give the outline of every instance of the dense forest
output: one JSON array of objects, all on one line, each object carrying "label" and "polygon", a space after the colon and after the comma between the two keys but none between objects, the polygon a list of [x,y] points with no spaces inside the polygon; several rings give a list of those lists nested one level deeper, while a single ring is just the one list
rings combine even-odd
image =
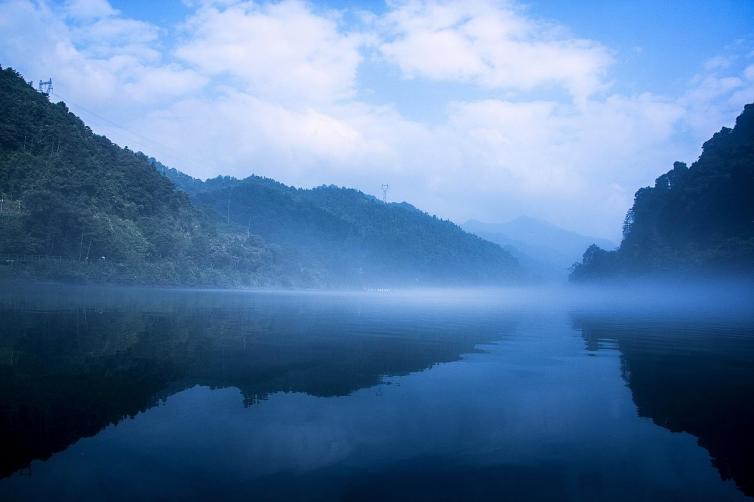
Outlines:
[{"label": "dense forest", "polygon": [[704,144],[701,156],[690,167],[681,162],[676,162],[671,170],[657,178],[654,187],[641,188],[636,194],[634,203],[625,220],[623,241],[617,251],[606,251],[595,245],[590,246],[583,255],[582,262],[574,265],[571,278],[577,281],[611,278],[664,275],[695,275],[712,273],[738,276],[754,274],[754,104],[748,104],[732,129],[725,127]]},{"label": "dense forest", "polygon": [[273,243],[291,260],[305,265],[312,274],[317,272],[369,284],[491,284],[510,279],[516,269],[515,259],[498,246],[465,232],[455,224],[429,215],[406,203],[387,203],[356,190],[333,186],[322,186],[312,189],[296,189],[266,178],[251,176],[243,180],[221,177],[202,182],[174,170],[161,169],[170,179],[189,194],[196,206],[213,213],[228,231],[259,235],[267,242]]},{"label": "dense forest", "polygon": [[0,217],[0,253],[3,257],[1,273],[9,276],[72,281],[101,281],[122,283],[262,285],[274,282],[277,270],[275,253],[258,239],[219,233],[211,218],[194,208],[186,195],[158,173],[145,155],[118,147],[103,136],[96,135],[62,103],[51,103],[46,96],[34,90],[13,69],[3,69],[0,73],[0,196],[3,201]]},{"label": "dense forest", "polygon": [[166,285],[318,287],[496,283],[516,277],[518,268],[514,259],[500,247],[466,233],[453,224],[420,211],[407,204],[387,204],[355,190],[331,187],[302,190],[254,176],[241,181],[223,176],[204,182],[170,169],[142,153],[117,146],[103,136],[96,135],[62,103],[51,103],[47,96],[34,90],[18,73],[8,67],[0,70],[0,257],[0,276],[71,281]]}]

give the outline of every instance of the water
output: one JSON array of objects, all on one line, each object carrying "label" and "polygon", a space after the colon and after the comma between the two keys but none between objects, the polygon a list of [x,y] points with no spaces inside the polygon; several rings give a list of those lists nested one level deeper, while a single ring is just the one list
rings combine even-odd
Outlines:
[{"label": "water", "polygon": [[53,288],[19,289],[3,287],[0,302],[0,499],[54,499],[217,498],[240,499],[413,499],[738,500],[754,494],[754,314],[747,300],[690,303],[649,301],[629,304],[603,294],[600,302],[538,292],[508,291],[339,294]]}]

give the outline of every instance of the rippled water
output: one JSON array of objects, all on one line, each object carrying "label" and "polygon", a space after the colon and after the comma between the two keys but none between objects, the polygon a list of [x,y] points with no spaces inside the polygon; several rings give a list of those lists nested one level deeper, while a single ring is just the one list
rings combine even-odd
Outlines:
[{"label": "rippled water", "polygon": [[0,498],[41,499],[227,498],[232,499],[416,499],[737,500],[754,494],[754,315],[747,300],[718,302],[703,296],[694,303],[628,302],[602,294],[594,301],[532,291],[389,292],[364,294],[268,293],[55,288],[16,289],[5,287],[0,298]]}]

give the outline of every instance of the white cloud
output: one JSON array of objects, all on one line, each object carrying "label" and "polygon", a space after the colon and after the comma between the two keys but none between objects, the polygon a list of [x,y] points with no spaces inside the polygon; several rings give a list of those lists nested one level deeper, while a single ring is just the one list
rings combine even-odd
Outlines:
[{"label": "white cloud", "polygon": [[[31,80],[53,76],[55,91],[67,99],[93,109],[107,105],[107,115],[115,121],[141,111],[137,105],[154,105],[158,102],[198,90],[207,82],[207,78],[171,62],[164,62],[157,43],[159,31],[155,26],[145,22],[122,17],[105,2],[72,2],[58,11],[44,3],[37,3],[24,0],[12,0],[0,4],[0,29],[3,35],[0,45],[0,57],[4,64],[17,67]],[[72,9],[78,14],[75,21],[69,22]]]},{"label": "white cloud", "polygon": [[683,124],[699,142],[704,141],[724,125],[732,126],[732,119],[740,113],[745,105],[754,101],[754,64],[750,64],[754,54],[746,56],[736,55],[728,55],[724,57],[726,65],[704,65],[702,72],[694,76],[689,89],[677,99],[687,112]]},{"label": "white cloud", "polygon": [[[545,102],[514,103],[497,100],[489,100],[454,104],[449,135],[464,138],[465,157],[473,162],[475,168],[469,193],[476,194],[492,191],[484,198],[475,197],[478,213],[494,213],[500,196],[510,199],[504,204],[505,210],[539,216],[567,226],[586,228],[582,220],[589,213],[590,231],[605,235],[614,235],[620,230],[618,225],[630,203],[635,189],[655,177],[658,170],[671,162],[675,153],[668,145],[683,110],[675,104],[650,95],[634,97],[612,96],[602,101],[593,101],[577,106]],[[669,163],[657,166],[657,161]]]},{"label": "white cloud", "polygon": [[155,46],[158,39],[158,29],[151,24],[131,19],[116,17],[108,17],[77,26],[71,28],[71,41],[84,53],[88,56],[98,58],[105,58],[117,55],[132,55],[143,61],[156,61],[160,59],[160,54]]},{"label": "white cloud", "polygon": [[545,86],[561,86],[581,101],[605,85],[602,78],[611,59],[607,50],[595,42],[564,36],[558,28],[529,19],[510,3],[491,0],[470,0],[465,2],[409,0],[395,4],[384,20],[384,26],[389,38],[380,47],[382,54],[389,60],[397,63],[408,77],[420,76],[432,79],[468,81],[487,87],[526,91]]},{"label": "white cloud", "polygon": [[752,81],[754,81],[754,64],[752,64],[747,67],[744,71],[744,76],[747,80]]},{"label": "white cloud", "polygon": [[185,41],[176,51],[177,56],[208,75],[228,75],[240,79],[245,90],[271,99],[301,101],[331,101],[350,97],[354,94],[356,71],[362,59],[359,48],[363,40],[359,36],[343,33],[335,16],[315,14],[307,4],[296,1],[286,1],[279,3],[256,4],[251,2],[243,2],[224,7],[213,5],[202,7],[187,23]]},{"label": "white cloud", "polygon": [[88,20],[107,17],[117,15],[118,11],[112,8],[107,0],[68,0],[65,5],[65,13],[72,18],[82,20]]}]

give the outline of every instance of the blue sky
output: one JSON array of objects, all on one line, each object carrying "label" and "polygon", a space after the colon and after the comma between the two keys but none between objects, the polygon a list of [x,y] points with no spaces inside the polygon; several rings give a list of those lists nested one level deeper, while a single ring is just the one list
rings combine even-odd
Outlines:
[{"label": "blue sky", "polygon": [[738,43],[746,41],[750,48],[754,31],[754,2],[742,0],[696,1],[614,0],[607,2],[591,1],[575,2],[555,1],[530,3],[532,14],[558,20],[580,36],[598,40],[615,51],[619,60],[614,69],[614,78],[628,89],[641,90],[651,89],[655,92],[680,92],[692,76],[698,72],[701,63],[732,51]]},{"label": "blue sky", "polygon": [[[534,16],[559,23],[579,36],[598,40],[620,54],[620,64],[614,68],[616,81],[630,90],[642,91],[648,87],[657,92],[679,92],[690,78],[698,71],[701,62],[734,50],[737,42],[748,41],[751,45],[754,34],[754,2],[746,0],[688,1],[627,0],[599,1],[548,0],[520,2],[521,6]],[[147,20],[162,26],[177,25],[192,13],[192,7],[180,0],[166,0],[159,2],[148,0],[112,0],[111,5],[130,17]],[[383,14],[388,8],[384,0],[355,1],[331,0],[312,3],[319,8],[344,10],[363,9]]]},{"label": "blue sky", "polygon": [[459,223],[470,218],[494,222],[525,214],[585,233],[616,239],[635,191],[669,168],[674,160],[694,161],[704,140],[723,125],[730,125],[746,103],[754,101],[754,1],[678,2],[639,1],[583,2],[470,0],[466,2],[411,0],[348,2],[197,0],[176,1],[76,0],[66,1],[0,0],[0,64],[17,68],[28,80],[53,77],[56,95],[97,131],[197,177],[259,174],[300,186],[331,184],[353,186],[376,195],[382,182],[391,184],[391,200],[404,200]]}]

